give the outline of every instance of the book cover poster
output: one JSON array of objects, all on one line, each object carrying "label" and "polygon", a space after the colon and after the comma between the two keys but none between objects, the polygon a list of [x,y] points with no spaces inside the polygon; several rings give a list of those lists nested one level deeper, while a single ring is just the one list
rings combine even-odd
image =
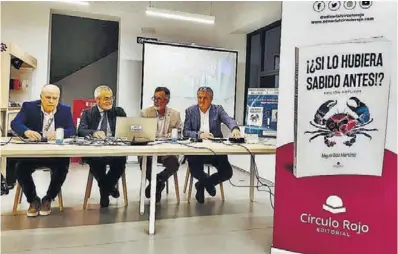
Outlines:
[{"label": "book cover poster", "polygon": [[338,44],[319,45],[296,48],[295,127],[295,177],[326,175],[368,175],[381,176],[385,143],[390,81],[390,74],[387,67],[390,66],[390,44],[387,40],[375,40],[346,42]]},{"label": "book cover poster", "polygon": [[278,96],[278,88],[248,88],[247,105],[247,112],[245,134],[256,134],[260,137],[271,135],[276,135],[277,127],[277,118]]}]

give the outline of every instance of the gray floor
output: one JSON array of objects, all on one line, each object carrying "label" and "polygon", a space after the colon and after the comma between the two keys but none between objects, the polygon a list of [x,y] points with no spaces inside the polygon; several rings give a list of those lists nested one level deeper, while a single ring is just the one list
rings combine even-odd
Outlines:
[{"label": "gray floor", "polygon": [[[53,204],[52,214],[47,217],[27,218],[25,214],[28,206],[24,199],[19,206],[19,216],[12,215],[12,207],[15,191],[1,198],[1,210],[2,214],[1,225],[1,253],[69,253],[94,253],[98,254],[115,252],[120,253],[226,253],[269,253],[272,239],[272,229],[273,211],[269,202],[269,195],[264,191],[255,191],[256,199],[254,203],[249,202],[249,188],[232,187],[228,182],[224,185],[226,201],[222,202],[219,196],[219,188],[217,188],[217,196],[207,198],[205,204],[197,204],[193,195],[191,203],[187,203],[187,194],[182,193],[186,170],[183,166],[179,172],[179,180],[181,203],[177,204],[174,188],[174,181],[170,179],[170,192],[167,196],[165,191],[161,204],[157,205],[156,218],[156,236],[148,236],[148,214],[149,208],[147,200],[145,215],[140,216],[138,210],[140,172],[137,165],[128,165],[127,174],[128,196],[129,202],[128,207],[124,207],[123,198],[111,199],[111,206],[107,209],[99,209],[99,195],[97,187],[94,183],[88,209],[83,211],[82,206],[88,171],[86,167],[74,164],[63,187],[64,212],[60,212],[57,208],[57,199]],[[43,195],[48,185],[49,172],[37,171],[34,176],[39,195]],[[232,182],[236,185],[248,185],[249,175],[235,170]]]}]

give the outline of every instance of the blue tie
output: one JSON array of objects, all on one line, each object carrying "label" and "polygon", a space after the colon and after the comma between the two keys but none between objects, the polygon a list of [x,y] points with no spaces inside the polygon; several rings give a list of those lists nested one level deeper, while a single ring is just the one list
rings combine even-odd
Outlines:
[{"label": "blue tie", "polygon": [[104,110],[102,120],[100,128],[100,131],[106,132],[104,133],[107,134],[107,112],[105,111]]}]

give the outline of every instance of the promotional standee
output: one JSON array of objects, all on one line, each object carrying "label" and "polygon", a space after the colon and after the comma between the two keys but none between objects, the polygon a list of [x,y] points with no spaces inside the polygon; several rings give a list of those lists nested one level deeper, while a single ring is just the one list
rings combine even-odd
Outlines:
[{"label": "promotional standee", "polygon": [[[397,254],[397,106],[397,58],[397,47],[396,2],[317,1],[313,2],[283,2],[281,54],[276,162],[274,228],[271,253],[342,254]],[[306,36],[298,36],[298,31]]]},{"label": "promotional standee", "polygon": [[249,88],[247,98],[247,110],[246,123],[245,134],[255,134],[261,137],[272,135],[276,135],[277,128],[278,106],[278,88]]}]

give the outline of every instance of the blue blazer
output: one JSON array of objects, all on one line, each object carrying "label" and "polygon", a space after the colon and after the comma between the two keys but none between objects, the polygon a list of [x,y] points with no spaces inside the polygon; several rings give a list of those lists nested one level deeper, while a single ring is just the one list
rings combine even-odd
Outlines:
[{"label": "blue blazer", "polygon": [[[221,105],[215,105],[211,104],[209,111],[209,122],[210,132],[216,137],[223,137],[221,129],[221,123],[224,123],[231,131],[236,128],[239,129],[237,122],[233,118],[229,117]],[[201,123],[200,114],[200,110],[198,105],[194,105],[186,109],[185,114],[185,119],[183,131],[183,135],[186,137],[196,138],[199,134],[200,127]]]},{"label": "blue blazer", "polygon": [[[21,137],[25,137],[24,132],[28,130],[32,130],[38,132],[42,134],[44,114],[41,110],[41,100],[35,100],[37,101],[24,102],[20,111],[11,123],[11,127],[13,131]],[[73,121],[71,109],[68,105],[58,104],[56,112],[54,118],[55,129],[60,128],[64,128],[64,138],[68,138],[76,134],[76,130]]]}]

